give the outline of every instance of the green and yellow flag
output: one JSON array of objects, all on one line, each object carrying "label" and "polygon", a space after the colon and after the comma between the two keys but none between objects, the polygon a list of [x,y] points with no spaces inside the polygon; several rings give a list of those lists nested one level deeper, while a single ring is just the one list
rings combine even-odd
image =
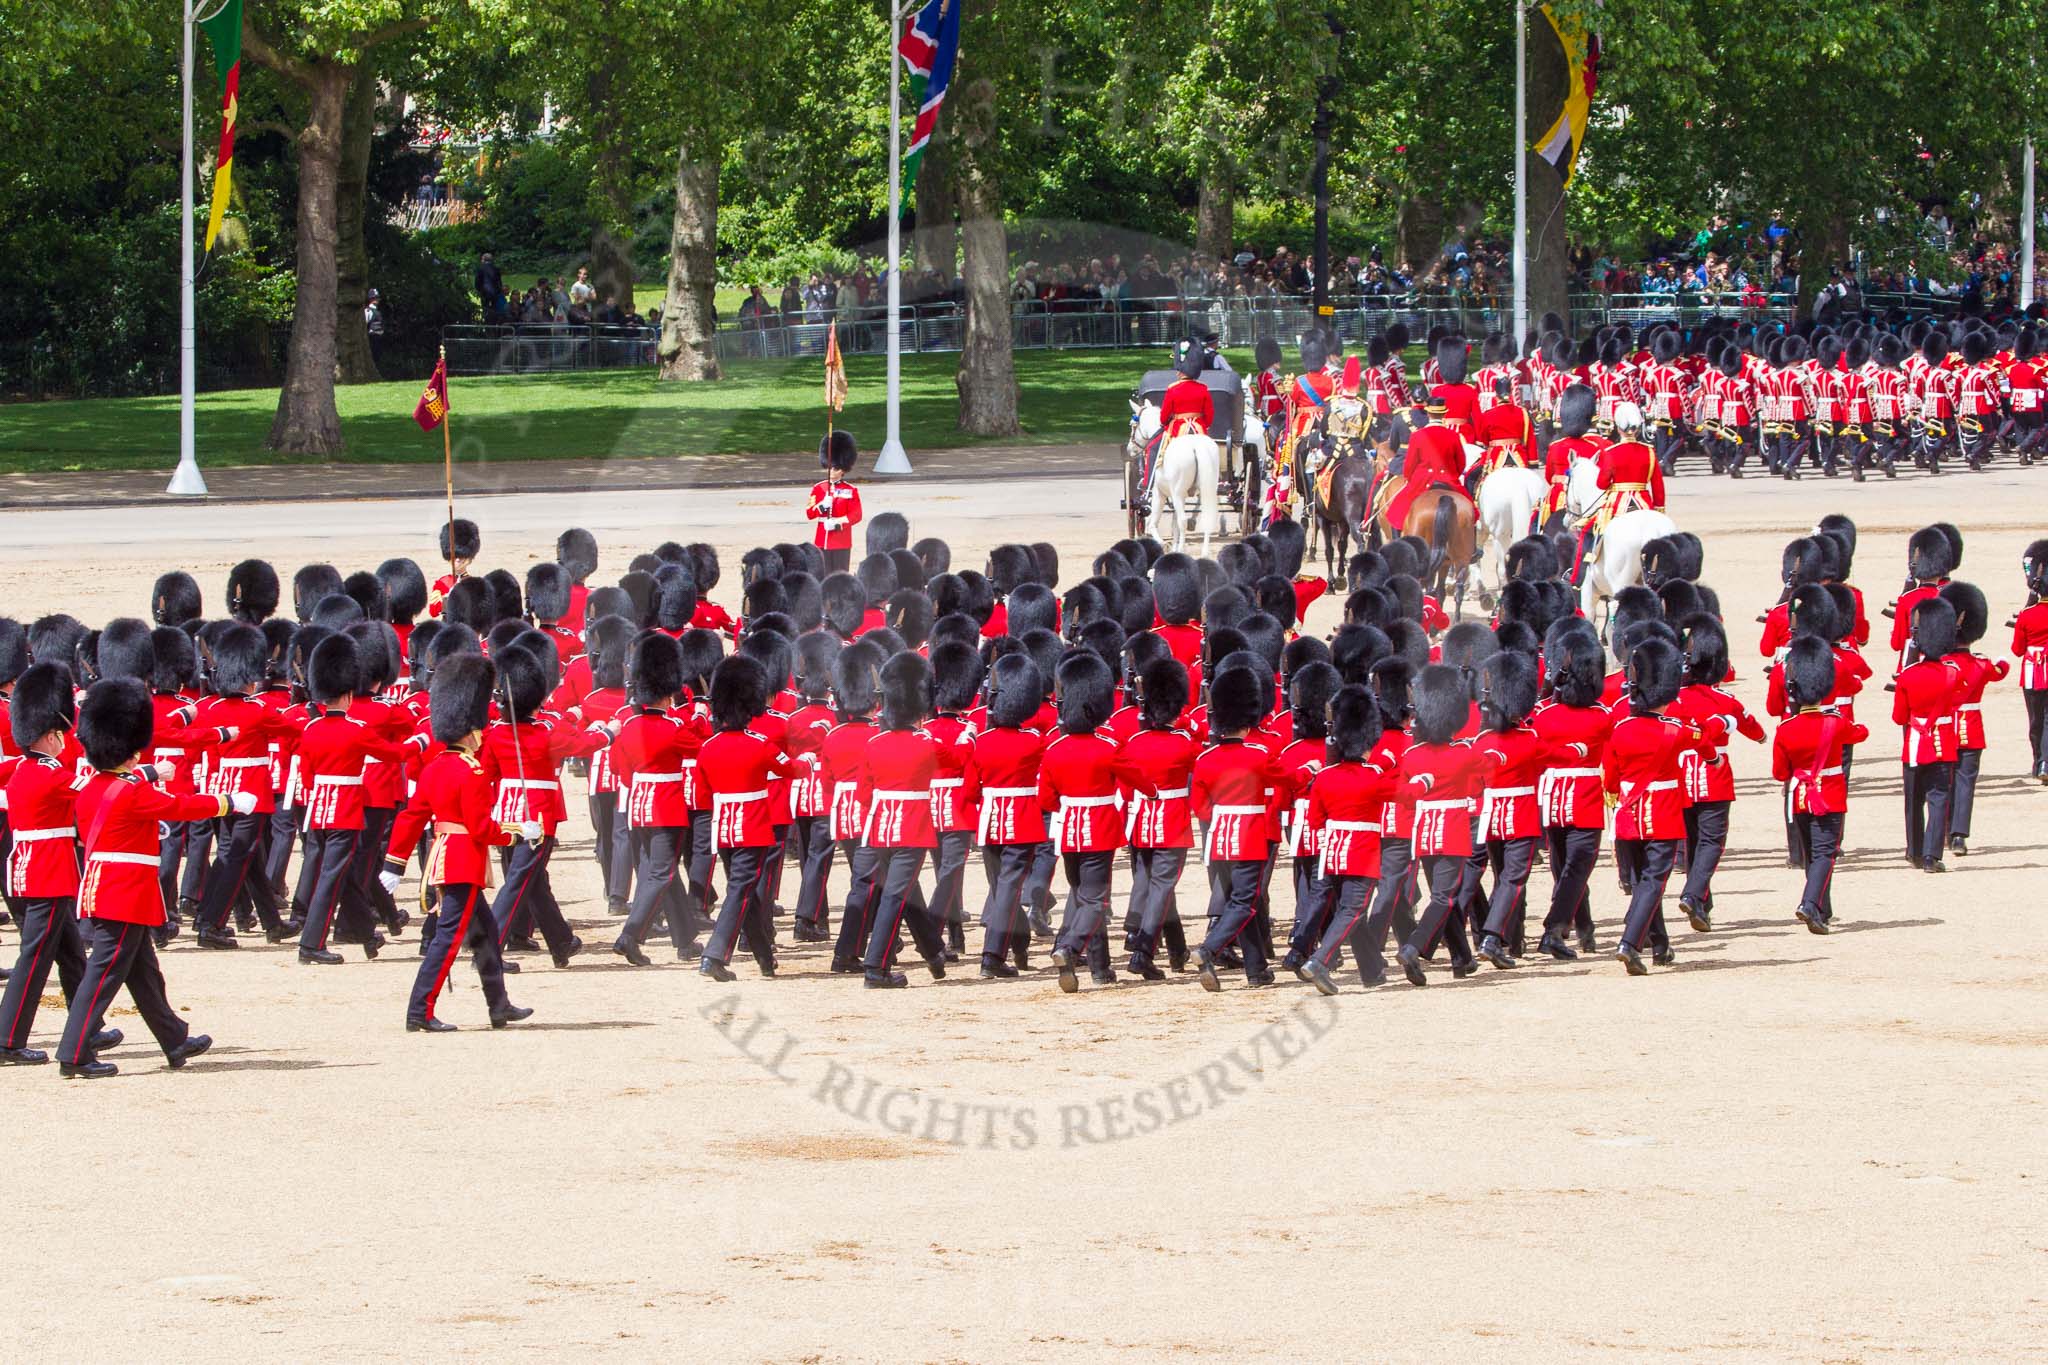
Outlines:
[{"label": "green and yellow flag", "polygon": [[211,17],[198,21],[198,25],[207,35],[211,43],[215,68],[221,82],[222,124],[211,205],[205,239],[205,249],[210,252],[221,227],[229,196],[237,111],[242,21],[242,0],[228,0]]}]

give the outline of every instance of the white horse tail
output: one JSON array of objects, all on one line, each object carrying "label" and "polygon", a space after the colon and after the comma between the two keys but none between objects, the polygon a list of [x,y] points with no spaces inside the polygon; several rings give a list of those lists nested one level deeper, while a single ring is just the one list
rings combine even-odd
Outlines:
[{"label": "white horse tail", "polygon": [[1198,521],[1204,557],[1208,555],[1212,538],[1218,530],[1219,512],[1217,504],[1220,455],[1216,443],[1204,436],[1196,451],[1197,476],[1199,500]]}]

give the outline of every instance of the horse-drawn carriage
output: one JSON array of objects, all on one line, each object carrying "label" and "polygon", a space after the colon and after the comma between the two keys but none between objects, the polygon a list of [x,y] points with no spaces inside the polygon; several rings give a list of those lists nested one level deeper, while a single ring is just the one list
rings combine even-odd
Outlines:
[{"label": "horse-drawn carriage", "polygon": [[[1264,426],[1249,416],[1250,405],[1243,378],[1228,370],[1203,370],[1201,380],[1209,390],[1215,414],[1205,434],[1216,446],[1214,474],[1200,469],[1201,517],[1214,529],[1223,530],[1212,518],[1219,508],[1236,516],[1235,534],[1241,537],[1256,530],[1260,522],[1265,439]],[[1166,390],[1182,377],[1174,370],[1146,371],[1131,394],[1131,430],[1125,449],[1123,508],[1127,511],[1128,532],[1133,538],[1148,533],[1176,542],[1187,529],[1185,506],[1175,502],[1182,523],[1170,532],[1148,525],[1158,500],[1146,486],[1147,459],[1160,466],[1165,462],[1167,442],[1160,438],[1159,413]],[[1155,485],[1168,472],[1163,466],[1152,469]]]}]

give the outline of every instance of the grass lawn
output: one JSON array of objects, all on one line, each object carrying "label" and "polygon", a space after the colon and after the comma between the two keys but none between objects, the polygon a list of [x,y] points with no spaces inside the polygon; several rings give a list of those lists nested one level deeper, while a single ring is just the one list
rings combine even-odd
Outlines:
[{"label": "grass lawn", "polygon": [[[603,371],[550,376],[456,377],[451,386],[456,457],[462,462],[812,451],[823,431],[822,366],[816,357],[793,361],[742,361],[729,366],[729,378],[714,384],[660,384],[650,371]],[[0,404],[0,473],[172,467],[176,460],[178,399],[171,397]],[[1163,351],[1027,351],[1016,354],[1024,441],[1049,444],[1121,440],[1128,421],[1127,395],[1142,371],[1169,363]],[[337,396],[348,450],[339,458],[364,463],[432,462],[441,459],[441,440],[418,430],[411,415],[422,385],[409,381],[342,388]],[[201,466],[290,463],[292,458],[262,449],[278,396],[268,389],[201,393],[196,407]],[[958,433],[953,353],[903,356],[902,436],[912,452],[972,444]],[[848,358],[849,400],[838,424],[855,433],[864,452],[879,447],[883,436],[884,360],[859,356]]]}]

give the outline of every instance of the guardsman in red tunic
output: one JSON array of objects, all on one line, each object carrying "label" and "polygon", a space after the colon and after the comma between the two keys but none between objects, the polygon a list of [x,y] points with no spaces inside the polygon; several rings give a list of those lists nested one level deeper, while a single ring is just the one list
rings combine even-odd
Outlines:
[{"label": "guardsman in red tunic", "polygon": [[[937,844],[934,860],[935,882],[929,913],[945,931],[950,959],[964,952],[964,876],[979,821],[979,810],[966,772],[935,777],[932,782],[932,818]],[[924,728],[943,746],[957,745],[965,735],[971,744],[967,715],[980,691],[985,672],[979,652],[961,640],[943,642],[931,650],[935,715]]]},{"label": "guardsman in red tunic", "polygon": [[93,771],[80,785],[75,801],[75,819],[85,859],[77,912],[86,921],[87,960],[73,995],[58,1055],[61,1076],[95,1079],[116,1074],[115,1065],[97,1060],[94,1050],[106,1011],[123,984],[174,1070],[211,1047],[210,1037],[194,1033],[169,1003],[150,930],[166,915],[158,879],[159,823],[253,814],[257,798],[246,789],[216,796],[173,796],[149,784],[132,767],[150,745],[154,719],[147,686],[138,679],[126,678],[101,681],[88,691],[78,711],[78,737]]},{"label": "guardsman in red tunic", "polygon": [[1119,788],[1142,791],[1153,786],[1150,777],[1122,756],[1114,740],[1097,733],[1113,711],[1115,678],[1108,665],[1092,652],[1079,650],[1063,660],[1056,678],[1060,733],[1048,742],[1039,762],[1038,801],[1048,814],[1052,842],[1064,865],[1069,891],[1067,912],[1051,954],[1064,993],[1078,990],[1077,964],[1085,957],[1096,984],[1115,983],[1108,950],[1108,915],[1111,867],[1116,849],[1124,844]]},{"label": "guardsman in red tunic", "polygon": [[1908,665],[1907,648],[1911,641],[1912,610],[1922,601],[1938,595],[1957,566],[1957,546],[1939,526],[1928,526],[1913,534],[1908,543],[1909,584],[1886,612],[1892,619],[1889,647],[1898,655],[1898,669],[1904,669]]},{"label": "guardsman in red tunic", "polygon": [[800,770],[780,745],[749,729],[768,709],[770,682],[765,668],[754,658],[737,654],[722,661],[712,675],[710,697],[712,735],[705,740],[698,756],[698,774],[714,800],[713,835],[727,878],[726,894],[699,966],[700,973],[721,982],[734,980],[729,964],[743,930],[763,976],[775,975],[774,935],[765,876],[778,843],[770,788],[775,782],[796,776]]},{"label": "guardsman in red tunic", "polygon": [[685,704],[680,646],[659,630],[646,630],[633,641],[629,680],[632,707],[614,718],[608,759],[622,791],[637,857],[632,908],[612,951],[636,966],[652,965],[641,948],[659,916],[666,916],[679,961],[696,956],[680,865],[690,852],[691,822],[684,778],[693,770],[709,723]]},{"label": "guardsman in red tunic", "polygon": [[358,893],[350,877],[364,837],[364,770],[371,758],[402,765],[419,746],[396,741],[347,714],[358,689],[358,654],[347,636],[328,636],[316,645],[305,668],[310,701],[309,720],[298,739],[297,752],[305,825],[304,859],[316,870],[298,949],[298,960],[305,964],[334,965],[343,959],[327,947],[338,909],[347,912],[344,940],[362,942],[371,958],[382,945],[369,904]]},{"label": "guardsman in red tunic", "polygon": [[863,519],[859,491],[845,476],[853,469],[858,457],[855,443],[849,432],[835,431],[820,443],[819,459],[826,476],[811,489],[806,514],[815,524],[814,543],[824,552],[827,573],[844,572],[849,568],[853,526]]},{"label": "guardsman in red tunic", "polygon": [[2020,465],[2025,468],[2048,451],[2048,358],[2044,358],[2044,349],[2048,347],[2038,324],[2022,329],[2013,360],[2006,373],[2010,413],[2007,438],[2014,444]]},{"label": "guardsman in red tunic", "polygon": [[246,887],[266,930],[281,936],[285,928],[278,901],[257,853],[274,801],[269,748],[272,738],[289,732],[290,726],[273,710],[251,696],[265,679],[270,648],[262,631],[239,623],[222,631],[213,643],[213,696],[200,703],[196,722],[203,727],[233,730],[236,734],[213,751],[209,760],[209,794],[227,796],[246,791],[256,799],[253,812],[233,814],[215,837],[215,858],[195,920],[196,940],[202,948],[233,948],[237,944],[227,922],[236,894]]},{"label": "guardsman in red tunic", "polygon": [[1901,367],[1908,353],[1904,342],[1897,336],[1887,334],[1877,338],[1864,372],[1864,380],[1870,403],[1872,453],[1889,479],[1897,476],[1896,463],[1909,441],[1910,406],[1907,379]]},{"label": "guardsman in red tunic", "polygon": [[2014,619],[2011,654],[2019,661],[2019,680],[2026,709],[2030,752],[2030,775],[2048,784],[2048,540],[2036,540],[2029,545],[2022,560],[2029,599],[2028,604]]},{"label": "guardsman in red tunic", "polygon": [[1125,787],[1125,833],[1130,849],[1132,880],[1129,916],[1136,921],[1128,969],[1147,981],[1164,977],[1153,963],[1163,934],[1174,971],[1183,969],[1187,955],[1184,929],[1174,909],[1174,893],[1193,842],[1190,781],[1198,747],[1179,723],[1188,703],[1188,672],[1178,661],[1167,656],[1148,663],[1137,678],[1141,726],[1124,745],[1126,759],[1149,783],[1149,793],[1136,784]]},{"label": "guardsman in red tunic", "polygon": [[1233,945],[1242,953],[1248,985],[1261,986],[1273,982],[1257,932],[1245,933],[1256,915],[1263,871],[1270,844],[1270,812],[1267,793],[1275,784],[1275,767],[1269,750],[1248,740],[1270,700],[1272,681],[1249,668],[1232,668],[1219,673],[1211,682],[1209,698],[1212,745],[1198,757],[1189,780],[1193,815],[1206,823],[1209,862],[1216,868],[1223,893],[1222,909],[1197,952],[1203,988],[1220,991],[1216,958]]},{"label": "guardsman in red tunic", "polygon": [[833,667],[841,646],[836,636],[827,631],[814,631],[800,637],[797,644],[796,684],[800,702],[787,719],[785,747],[801,768],[791,784],[791,813],[796,832],[795,853],[802,871],[794,916],[793,938],[800,942],[829,941],[828,882],[837,847],[831,832],[831,801],[821,768],[826,739],[836,722],[831,703]]},{"label": "guardsman in red tunic", "polygon": [[[1606,810],[1601,789],[1603,753],[1616,719],[1603,704],[1605,650],[1591,628],[1556,638],[1545,652],[1545,681],[1550,694],[1531,714],[1531,725],[1546,742],[1553,757],[1536,784],[1554,889],[1537,950],[1557,960],[1572,960],[1596,949],[1588,889],[1606,826]],[[1567,944],[1567,936],[1577,929],[1578,951]]]},{"label": "guardsman in red tunic", "polygon": [[520,830],[503,829],[493,817],[496,795],[493,781],[478,757],[496,688],[496,669],[483,655],[456,654],[437,663],[430,685],[432,739],[442,750],[425,765],[414,797],[398,817],[380,881],[387,891],[395,891],[407,860],[431,820],[434,840],[423,877],[440,895],[434,933],[423,954],[410,994],[406,1017],[407,1032],[450,1033],[456,1026],[438,1018],[434,1009],[456,957],[466,946],[472,954],[493,1029],[530,1017],[532,1008],[514,1006],[508,998],[497,937],[485,893],[492,850],[510,844],[515,836],[538,840],[540,824],[531,820]]},{"label": "guardsman in red tunic", "polygon": [[1462,336],[1451,336],[1440,342],[1435,353],[1440,382],[1430,390],[1428,407],[1433,422],[1450,428],[1464,445],[1476,444],[1475,426],[1479,415],[1478,391],[1466,381],[1469,361],[1468,345]]},{"label": "guardsman in red tunic", "polygon": [[1534,422],[1526,410],[1507,398],[1512,385],[1512,376],[1503,373],[1494,381],[1501,391],[1494,405],[1482,411],[1474,426],[1472,439],[1484,449],[1475,486],[1496,470],[1505,466],[1535,470],[1540,466]]},{"label": "guardsman in red tunic", "polygon": [[1457,893],[1472,851],[1472,812],[1487,782],[1488,764],[1470,741],[1456,738],[1470,717],[1473,702],[1462,669],[1438,663],[1424,668],[1417,676],[1413,691],[1415,710],[1414,741],[1401,756],[1399,767],[1401,799],[1412,809],[1411,850],[1430,894],[1427,905],[1397,954],[1405,976],[1415,986],[1428,984],[1421,962],[1443,940],[1448,939],[1454,976],[1463,978],[1477,969],[1462,917],[1457,912]]},{"label": "guardsman in red tunic", "polygon": [[1045,684],[1035,664],[1024,654],[1008,654],[998,659],[990,670],[985,717],[988,726],[976,735],[967,776],[981,803],[978,829],[988,890],[981,918],[984,929],[980,973],[983,978],[1011,977],[1025,961],[1029,940],[1024,903],[1036,850],[1047,838],[1043,811],[1038,800],[1039,771],[1045,740],[1031,725],[1045,697]]},{"label": "guardsman in red tunic", "polygon": [[1688,432],[1685,420],[1686,398],[1690,385],[1679,361],[1684,342],[1676,327],[1659,327],[1650,338],[1652,362],[1641,373],[1642,402],[1659,467],[1667,475],[1675,473],[1676,460],[1686,441]]},{"label": "guardsman in red tunic", "polygon": [[[4,801],[14,839],[6,858],[5,890],[21,935],[19,954],[0,1000],[0,1065],[43,1064],[48,1054],[27,1046],[45,986],[54,965],[67,1003],[73,1000],[86,960],[75,907],[80,881],[75,805],[79,751],[72,733],[75,727],[74,688],[67,668],[46,662],[27,669],[13,685],[7,717],[10,746],[19,752],[0,761],[0,771],[7,770]],[[104,1031],[90,1042],[94,1053],[120,1044],[119,1031]]]},{"label": "guardsman in red tunic", "polygon": [[1658,966],[1675,961],[1662,915],[1662,897],[1684,834],[1682,777],[1686,753],[1706,753],[1726,739],[1726,722],[1712,717],[1698,727],[1663,713],[1681,692],[1683,659],[1674,645],[1653,638],[1636,645],[1629,658],[1628,717],[1617,721],[1607,741],[1602,762],[1602,789],[1615,804],[1616,860],[1632,899],[1616,954],[1632,976],[1647,973],[1640,951],[1647,940]]},{"label": "guardsman in red tunic", "polygon": [[908,978],[892,969],[899,931],[905,922],[934,980],[945,976],[944,939],[919,890],[918,881],[926,856],[937,843],[932,817],[932,785],[935,779],[961,774],[970,755],[971,732],[962,730],[966,743],[943,744],[922,727],[932,712],[933,693],[929,661],[908,652],[894,656],[881,668],[881,729],[869,739],[864,759],[867,809],[862,842],[875,853],[877,865],[863,915],[868,927],[862,965],[865,987],[887,989],[905,987]]},{"label": "guardsman in red tunic", "polygon": [[568,572],[571,581],[569,609],[560,619],[561,625],[580,636],[584,634],[587,624],[588,579],[596,571],[599,561],[599,550],[594,535],[582,528],[568,528],[557,538],[556,561]]},{"label": "guardsman in red tunic", "polygon": [[1834,655],[1824,640],[1808,635],[1792,642],[1785,659],[1786,691],[1794,713],[1779,725],[1773,744],[1773,777],[1787,784],[1800,845],[1806,850],[1805,885],[1795,916],[1815,933],[1827,933],[1833,916],[1830,889],[1833,868],[1840,852],[1841,831],[1849,794],[1843,751],[1869,736],[1867,730],[1825,704],[1836,688]]},{"label": "guardsman in red tunic", "polygon": [[1322,995],[1335,995],[1338,988],[1330,972],[1340,950],[1349,943],[1363,984],[1378,984],[1368,974],[1368,958],[1362,943],[1366,919],[1381,872],[1380,841],[1383,813],[1393,785],[1387,773],[1368,761],[1380,742],[1382,731],[1379,709],[1367,687],[1353,684],[1340,689],[1330,701],[1325,765],[1312,782],[1307,820],[1318,838],[1321,874],[1330,884],[1331,911],[1321,939],[1309,952],[1303,970]]},{"label": "guardsman in red tunic", "polygon": [[1992,364],[1993,337],[1984,331],[1972,331],[1964,336],[1956,381],[1956,416],[1958,449],[1972,471],[1982,471],[1985,459],[1992,453],[1993,441],[2001,421],[2001,376]]},{"label": "guardsman in red tunic", "polygon": [[1608,444],[1606,438],[1591,434],[1596,398],[1590,387],[1574,384],[1561,392],[1557,407],[1557,435],[1550,443],[1545,455],[1544,472],[1549,490],[1538,514],[1538,528],[1547,527],[1567,510],[1570,473],[1576,461],[1585,459],[1598,460]]},{"label": "guardsman in red tunic", "polygon": [[1341,676],[1332,664],[1316,661],[1299,666],[1287,680],[1286,715],[1290,737],[1274,759],[1281,776],[1276,793],[1282,820],[1284,851],[1292,860],[1295,918],[1281,966],[1307,981],[1306,961],[1323,940],[1332,912],[1335,884],[1323,876],[1319,834],[1308,821],[1314,780],[1328,759],[1328,710],[1331,699],[1342,686]]},{"label": "guardsman in red tunic", "polygon": [[467,577],[471,565],[480,552],[480,532],[475,523],[466,519],[457,518],[443,523],[438,532],[440,562],[448,565],[449,571],[435,579],[429,591],[427,608],[430,618],[442,617],[447,597],[456,583]]},{"label": "guardsman in red tunic", "polygon": [[1895,677],[1893,719],[1903,729],[1903,764],[1907,857],[1913,865],[1929,872],[1946,872],[1943,855],[1947,841],[1957,759],[1956,709],[1963,688],[1961,670],[1950,657],[1956,650],[1956,614],[1952,605],[1938,594],[1915,603],[1910,614],[1911,640],[1918,658]]},{"label": "guardsman in red tunic", "polygon": [[[620,809],[620,785],[606,745],[589,755],[587,801],[592,822],[594,854],[599,866],[609,915],[625,916],[633,869],[627,814]],[[625,689],[627,656],[634,630],[622,616],[604,616],[588,623],[585,635],[590,683],[576,710],[585,725],[610,726],[629,706]]]},{"label": "guardsman in red tunic", "polygon": [[1483,663],[1481,702],[1488,728],[1474,740],[1474,749],[1486,766],[1486,784],[1481,793],[1476,832],[1483,842],[1494,884],[1476,951],[1497,968],[1514,966],[1523,949],[1527,881],[1544,838],[1535,786],[1552,753],[1549,743],[1527,723],[1538,695],[1537,663],[1532,656],[1504,650]]},{"label": "guardsman in red tunic", "polygon": [[825,734],[820,752],[819,775],[827,805],[830,833],[845,857],[851,879],[831,964],[834,973],[849,974],[860,969],[876,892],[879,855],[865,840],[871,783],[867,769],[868,744],[877,732],[875,717],[880,705],[880,669],[885,661],[878,646],[856,642],[841,649],[832,665],[836,724]]},{"label": "guardsman in red tunic", "polygon": [[1975,791],[1987,742],[1983,714],[1983,695],[1990,684],[2006,678],[2010,665],[1981,656],[1972,649],[1988,629],[1988,605],[1982,592],[1971,584],[1955,581],[1943,588],[1941,595],[1956,610],[1956,648],[1946,660],[1957,668],[1959,679],[1956,726],[1958,756],[1955,789],[1950,812],[1948,850],[1959,856],[1967,855],[1967,839],[1971,828]]},{"label": "guardsman in red tunic", "polygon": [[[1731,806],[1736,794],[1733,767],[1719,745],[1687,754],[1683,761],[1687,874],[1679,902],[1695,932],[1711,929],[1712,879],[1725,850]],[[1729,672],[1727,638],[1718,620],[1701,613],[1684,624],[1686,683],[1666,714],[1701,729],[1713,718],[1755,743],[1766,737],[1762,726],[1723,685]]]}]

